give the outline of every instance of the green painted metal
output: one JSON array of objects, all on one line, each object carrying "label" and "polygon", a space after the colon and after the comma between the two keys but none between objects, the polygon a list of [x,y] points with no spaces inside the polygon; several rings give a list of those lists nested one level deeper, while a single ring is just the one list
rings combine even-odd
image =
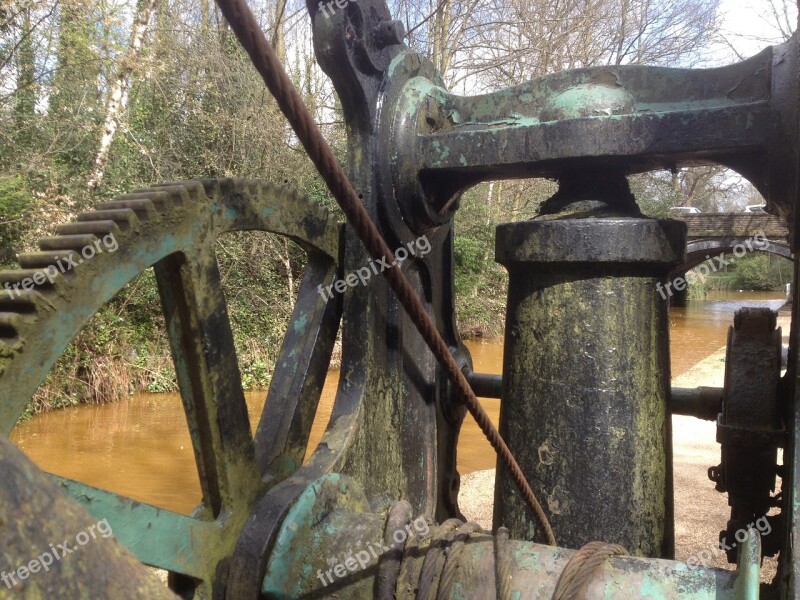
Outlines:
[{"label": "green painted metal", "polygon": [[759,600],[760,590],[761,540],[758,533],[751,529],[739,550],[738,563],[738,574],[734,591],[736,600]]},{"label": "green painted metal", "polygon": [[[388,550],[388,544],[383,544],[385,514],[371,512],[357,482],[335,473],[324,476],[312,484],[297,501],[285,520],[277,539],[263,585],[263,592],[271,598],[282,599],[306,597],[367,598],[374,594],[382,549]],[[757,600],[759,587],[758,575],[759,553],[757,536],[753,536],[743,545],[738,572],[689,566],[675,561],[634,557],[614,557],[599,568],[586,593],[585,600],[618,600],[622,598],[646,598],[652,600]],[[530,542],[509,540],[511,598],[529,597],[533,591],[536,598],[550,598],[559,576],[574,550],[550,547]],[[449,599],[496,598],[494,539],[488,532],[471,535],[459,557],[455,580]],[[432,544],[432,526],[420,542],[419,550],[406,555],[403,560],[410,562],[403,571],[418,575]],[[414,592],[415,582],[402,580],[399,584]],[[449,543],[439,541],[439,545],[447,549]],[[372,554],[369,548],[379,548]]]},{"label": "green painted metal", "polygon": [[115,526],[98,516],[93,517],[62,494],[58,486],[43,473],[8,440],[0,435],[0,472],[2,476],[0,493],[0,598],[19,598],[30,600],[57,598],[71,599],[108,598],[127,600],[176,598],[153,573],[144,568],[129,551],[114,538]]},{"label": "green painted metal", "polygon": [[408,222],[422,230],[447,222],[457,208],[461,192],[478,182],[509,178],[536,177],[559,177],[576,168],[610,169],[631,173],[711,161],[733,168],[749,180],[764,194],[771,212],[786,217],[793,212],[796,191],[797,119],[797,37],[783,45],[770,48],[741,63],[710,70],[673,69],[634,65],[587,68],[549,74],[508,89],[470,97],[450,93],[431,75],[411,77],[407,65],[419,60],[412,52],[399,53],[386,72],[387,86],[404,86],[394,107],[395,116],[384,132],[390,139],[393,184]]},{"label": "green painted metal", "polygon": [[[284,520],[285,525],[281,530],[273,546],[267,571],[262,584],[262,592],[269,598],[300,598],[321,586],[331,586],[331,592],[338,589],[331,562],[335,564],[348,562],[346,569],[354,563],[346,560],[357,551],[367,549],[367,542],[377,541],[381,538],[365,537],[382,524],[381,516],[369,514],[369,503],[361,488],[352,479],[337,473],[332,473],[321,478],[310,485],[297,500]],[[372,582],[358,576],[348,593],[364,598],[371,595]],[[373,578],[377,563],[372,554],[367,551]],[[298,549],[303,549],[305,555],[297,556]]]},{"label": "green painted metal", "polygon": [[[113,529],[115,537],[143,563],[192,577],[201,578],[216,566],[207,562],[213,559],[216,552],[216,544],[225,524],[211,521],[206,522],[158,508],[106,491],[60,477],[52,476],[53,480],[61,487],[63,491],[97,519],[107,519]],[[208,549],[208,554],[203,553],[203,549]]]},{"label": "green painted metal", "polygon": [[[0,340],[4,352],[0,358],[0,431],[8,433],[54,361],[93,314],[139,273],[152,265],[155,271],[204,498],[190,518],[73,482],[61,480],[62,488],[99,518],[108,516],[120,538],[145,563],[172,571],[176,588],[210,597],[226,581],[225,561],[232,555],[242,528],[257,497],[290,474],[302,458],[319,397],[338,322],[338,303],[324,301],[315,289],[334,280],[338,263],[339,226],[324,210],[284,188],[264,182],[228,179],[170,184],[128,194],[79,216],[80,223],[67,225],[65,239],[79,245],[112,233],[118,246],[115,252],[100,253],[76,266],[69,277],[57,276],[53,284],[24,296],[28,305],[20,305],[13,336]],[[274,377],[276,391],[289,400],[268,402],[265,421],[272,422],[269,412],[281,414],[282,435],[270,436],[269,427],[259,427],[254,438],[250,426],[215,256],[215,240],[226,231],[263,230],[291,237],[307,251],[309,264],[300,289],[306,292],[302,301],[297,302]],[[45,268],[53,258],[51,252],[20,254],[20,263]],[[14,280],[27,276],[25,271],[0,272],[0,280]]]}]

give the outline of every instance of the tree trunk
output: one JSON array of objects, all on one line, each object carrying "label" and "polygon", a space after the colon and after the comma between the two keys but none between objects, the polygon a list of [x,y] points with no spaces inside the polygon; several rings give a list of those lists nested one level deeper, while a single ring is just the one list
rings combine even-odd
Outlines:
[{"label": "tree trunk", "polygon": [[35,50],[33,44],[30,14],[30,8],[25,7],[22,11],[22,28],[17,61],[17,78],[15,111],[16,115],[16,139],[24,148],[30,141],[35,113],[36,94],[35,85]]},{"label": "tree trunk", "polygon": [[285,64],[286,52],[283,25],[287,0],[277,0],[275,8],[273,31],[271,39],[271,44],[280,62]]},{"label": "tree trunk", "polygon": [[122,59],[121,64],[107,103],[105,125],[104,131],[95,160],[94,168],[87,181],[88,188],[92,190],[98,188],[103,178],[112,141],[117,130],[125,107],[130,86],[130,80],[148,28],[156,11],[158,0],[141,0],[132,31],[130,44],[126,53]]},{"label": "tree trunk", "polygon": [[287,273],[289,301],[289,305],[292,306],[295,300],[294,282],[290,257],[290,248],[288,239],[284,238],[284,243],[285,257],[283,260]]}]

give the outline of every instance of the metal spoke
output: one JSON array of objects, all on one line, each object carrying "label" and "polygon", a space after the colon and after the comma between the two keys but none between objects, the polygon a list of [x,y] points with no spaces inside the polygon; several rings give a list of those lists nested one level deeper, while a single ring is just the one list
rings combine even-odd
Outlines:
[{"label": "metal spoke", "polygon": [[154,266],[163,307],[179,385],[196,457],[205,506],[216,519],[224,507],[232,507],[235,503],[249,502],[258,486],[259,478],[243,389],[237,364],[234,343],[216,259],[208,250],[190,256],[182,254],[170,256]]},{"label": "metal spoke", "polygon": [[289,326],[282,345],[262,416],[256,432],[256,451],[261,472],[280,478],[288,476],[300,467],[306,450],[310,432],[326,376],[341,313],[341,299],[338,294],[326,301],[320,293],[316,293],[321,285],[323,292],[336,273],[335,266],[331,260],[319,255],[311,255]]},{"label": "metal spoke", "polygon": [[72,480],[50,475],[70,497],[99,520],[106,519],[115,537],[129,549],[145,564],[200,579],[207,575],[211,566],[204,563],[202,555],[192,552],[193,548],[201,547],[220,534],[221,525],[216,522],[203,521],[169,511]]}]

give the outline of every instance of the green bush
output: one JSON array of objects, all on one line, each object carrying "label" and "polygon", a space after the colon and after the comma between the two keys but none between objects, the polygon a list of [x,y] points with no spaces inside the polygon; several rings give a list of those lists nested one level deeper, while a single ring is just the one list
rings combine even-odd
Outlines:
[{"label": "green bush", "polygon": [[743,257],[737,261],[734,273],[734,284],[738,289],[757,290],[769,290],[780,289],[783,284],[772,265],[773,260],[768,254],[759,253]]},{"label": "green bush", "polygon": [[[705,281],[696,278],[691,287],[701,286],[704,290],[752,290],[757,291],[780,290],[784,288],[785,283],[790,282],[792,277],[792,267],[791,262],[782,257],[760,252],[754,252],[735,259],[735,262],[727,267],[727,272],[719,272],[707,277]],[[692,295],[690,287],[690,297],[699,297]],[[693,293],[697,294],[701,290],[697,290]]]},{"label": "green bush", "polygon": [[477,202],[462,204],[461,210],[474,225],[460,229],[457,222],[454,243],[456,314],[460,333],[466,337],[499,335],[502,331],[504,317],[507,280],[505,269],[494,261],[494,233],[495,225],[492,219],[487,217],[486,206]]},{"label": "green bush", "polygon": [[26,222],[23,216],[33,202],[33,198],[26,188],[24,179],[21,175],[9,176],[0,176],[0,265],[8,265],[13,263],[20,239],[24,235],[26,228]]}]

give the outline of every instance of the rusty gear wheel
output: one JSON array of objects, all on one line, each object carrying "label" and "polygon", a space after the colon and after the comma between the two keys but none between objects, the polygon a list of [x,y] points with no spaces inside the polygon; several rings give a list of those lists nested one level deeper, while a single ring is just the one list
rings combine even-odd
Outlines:
[{"label": "rusty gear wheel", "polygon": [[[68,494],[98,519],[107,518],[117,537],[143,562],[172,572],[171,587],[187,596],[212,597],[224,588],[228,562],[253,503],[267,490],[301,466],[338,325],[341,307],[336,301],[324,302],[316,287],[329,284],[337,273],[339,237],[337,222],[323,208],[284,187],[258,181],[223,179],[167,184],[126,194],[77,216],[77,221],[60,226],[56,236],[39,241],[40,250],[17,256],[21,269],[0,272],[0,428],[0,433],[8,435],[32,396],[67,345],[98,310],[147,267],[154,269],[202,487],[202,502],[191,516],[179,515],[76,482],[55,478]],[[258,229],[290,237],[307,252],[307,267],[256,434],[251,432],[215,251],[215,240],[224,232]],[[86,252],[112,234],[118,245],[116,252]],[[13,509],[14,495],[0,496],[0,517]]]}]

